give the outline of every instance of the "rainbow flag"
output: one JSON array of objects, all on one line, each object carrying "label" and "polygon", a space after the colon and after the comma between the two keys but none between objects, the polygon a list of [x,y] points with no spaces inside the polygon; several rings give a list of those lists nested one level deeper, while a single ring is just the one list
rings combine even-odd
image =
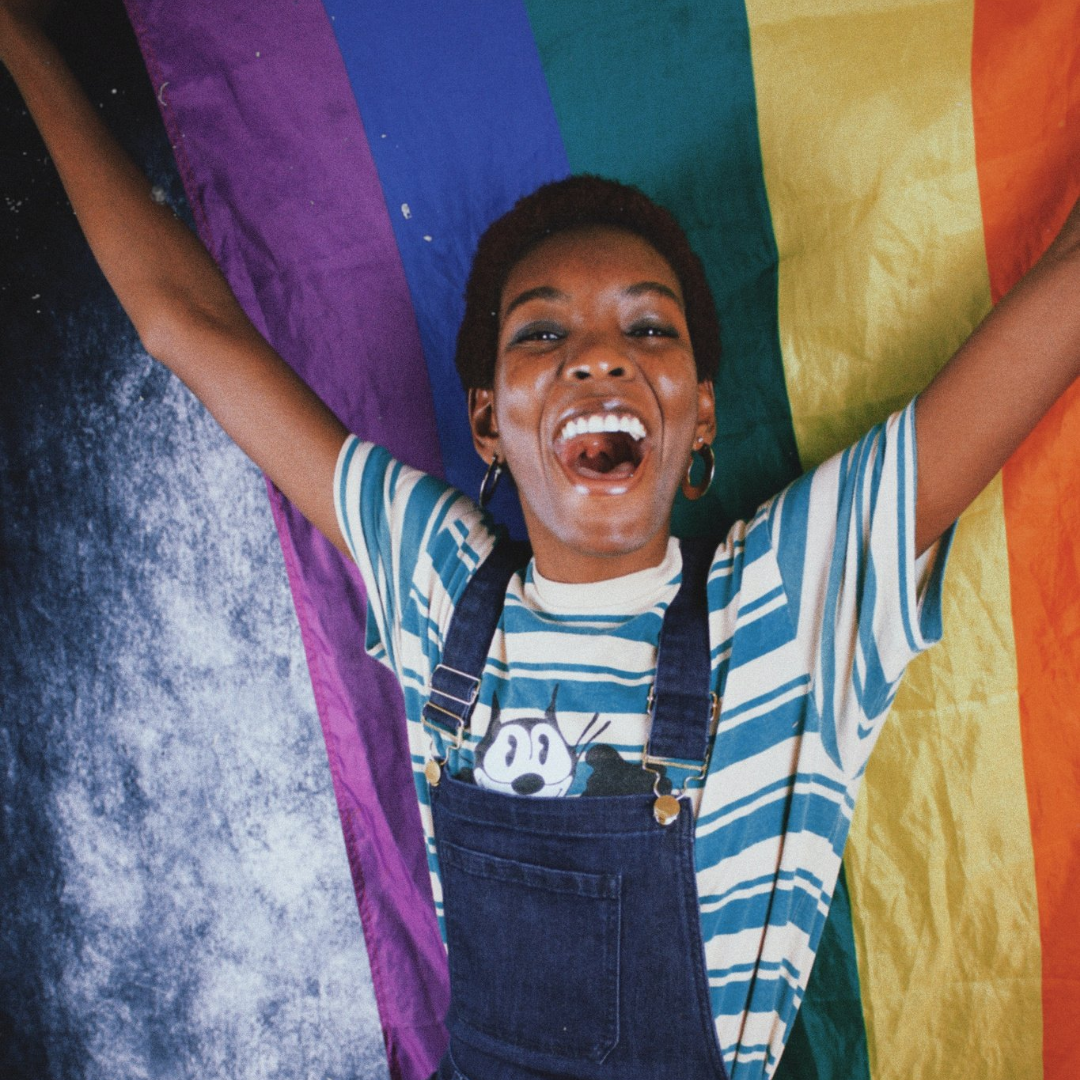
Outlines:
[{"label": "rainbow flag", "polygon": [[[451,357],[467,267],[479,232],[526,191],[574,170],[635,182],[678,215],[707,266],[721,314],[725,359],[717,384],[720,476],[706,500],[676,507],[677,532],[716,532],[917,393],[1048,243],[1080,189],[1080,7],[1075,0],[955,0],[934,4],[712,0],[698,3],[526,0],[324,0],[127,0],[201,234],[259,328],[355,431],[472,492],[481,478]],[[778,1076],[848,1080],[910,1077],[1075,1080],[1080,1068],[1080,489],[1080,387],[1075,385],[961,520],[946,589],[945,642],[912,667],[870,766],[817,965]],[[388,674],[362,655],[364,601],[355,573],[270,489],[323,727],[393,1077],[427,1077],[442,1052],[447,973],[433,913],[397,693]],[[504,501],[499,512],[520,529],[518,509]]]}]

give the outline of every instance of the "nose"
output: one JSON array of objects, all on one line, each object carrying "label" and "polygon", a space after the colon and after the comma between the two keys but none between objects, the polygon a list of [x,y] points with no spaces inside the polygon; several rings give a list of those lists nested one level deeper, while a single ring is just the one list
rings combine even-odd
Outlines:
[{"label": "nose", "polygon": [[605,338],[595,338],[584,343],[563,371],[566,378],[579,381],[598,378],[628,379],[633,377],[634,365],[624,351]]}]

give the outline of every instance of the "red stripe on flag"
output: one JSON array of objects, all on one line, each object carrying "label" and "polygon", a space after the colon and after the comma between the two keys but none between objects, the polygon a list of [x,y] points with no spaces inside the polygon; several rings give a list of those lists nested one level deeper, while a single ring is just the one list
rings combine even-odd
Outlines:
[{"label": "red stripe on flag", "polygon": [[[1034,852],[1042,948],[1044,1077],[1048,1080],[1074,1080],[1080,1072],[1080,935],[1076,927],[1077,896],[1080,892],[1080,829],[1075,802],[1080,781],[1080,386],[1074,385],[1006,466],[1003,474],[1013,619],[1018,670],[1022,740]],[[1080,5],[1073,2],[979,0],[975,9],[972,80],[976,152],[992,297],[998,301],[1048,245],[1080,190]]]}]

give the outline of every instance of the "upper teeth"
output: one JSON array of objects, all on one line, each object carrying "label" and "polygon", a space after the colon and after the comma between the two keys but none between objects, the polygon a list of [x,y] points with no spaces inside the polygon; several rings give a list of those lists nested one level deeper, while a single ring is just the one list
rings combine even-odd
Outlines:
[{"label": "upper teeth", "polygon": [[559,434],[559,440],[567,440],[586,433],[616,432],[628,433],[636,442],[646,438],[646,429],[638,418],[625,414],[607,413],[576,417],[566,422]]}]

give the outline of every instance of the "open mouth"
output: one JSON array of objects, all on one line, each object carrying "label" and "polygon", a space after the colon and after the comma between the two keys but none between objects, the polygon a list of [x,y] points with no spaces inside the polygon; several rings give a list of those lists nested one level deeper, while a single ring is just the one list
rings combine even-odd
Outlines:
[{"label": "open mouth", "polygon": [[564,424],[557,437],[555,445],[556,455],[569,474],[587,480],[626,480],[632,477],[644,457],[646,430],[640,419],[628,413],[593,413],[572,418]]}]

